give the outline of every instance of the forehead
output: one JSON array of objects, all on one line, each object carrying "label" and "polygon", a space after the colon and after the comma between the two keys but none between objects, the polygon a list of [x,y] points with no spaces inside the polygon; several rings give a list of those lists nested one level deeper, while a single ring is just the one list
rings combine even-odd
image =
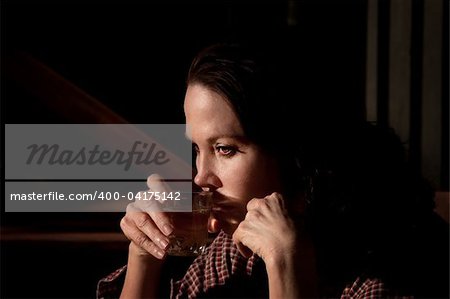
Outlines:
[{"label": "forehead", "polygon": [[231,105],[224,97],[213,91],[199,84],[189,85],[187,90],[184,105],[187,127],[186,135],[190,138],[204,137],[208,138],[220,136],[245,136],[238,117]]}]

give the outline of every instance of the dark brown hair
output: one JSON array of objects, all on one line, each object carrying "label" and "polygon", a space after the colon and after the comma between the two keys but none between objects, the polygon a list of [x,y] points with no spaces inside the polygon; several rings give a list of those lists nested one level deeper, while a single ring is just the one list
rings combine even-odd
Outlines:
[{"label": "dark brown hair", "polygon": [[286,107],[290,97],[294,94],[291,90],[287,93],[287,80],[283,80],[281,74],[290,73],[282,71],[284,67],[276,51],[268,47],[258,47],[254,45],[230,44],[216,44],[205,49],[196,56],[191,65],[188,73],[187,84],[200,84],[224,97],[236,112],[247,138],[277,158],[279,163],[286,192],[294,192],[302,189],[302,176],[296,161],[296,146],[290,142],[292,131],[288,130],[292,117],[289,116],[289,111]]}]

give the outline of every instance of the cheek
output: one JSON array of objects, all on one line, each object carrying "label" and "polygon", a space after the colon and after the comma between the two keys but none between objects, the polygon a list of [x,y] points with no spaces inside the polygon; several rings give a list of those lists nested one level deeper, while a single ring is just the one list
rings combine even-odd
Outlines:
[{"label": "cheek", "polygon": [[250,155],[239,159],[235,159],[227,163],[226,167],[221,167],[221,178],[224,189],[223,191],[229,193],[233,197],[240,200],[244,206],[251,199],[255,197],[263,197],[274,191],[277,191],[274,183],[278,180],[275,172],[264,157],[260,155]]},{"label": "cheek", "polygon": [[250,199],[256,197],[261,198],[266,196],[270,194],[275,191],[280,191],[280,181],[279,172],[275,162],[271,159],[263,155],[257,155],[247,166],[245,170],[245,177],[242,178],[242,180],[245,184],[248,192],[250,196]]},{"label": "cheek", "polygon": [[245,196],[247,192],[249,180],[249,177],[246,165],[247,161],[240,159],[233,159],[235,160],[224,161],[219,169],[219,176],[221,181],[223,185],[223,192],[233,198],[236,198],[241,200],[245,200]]}]

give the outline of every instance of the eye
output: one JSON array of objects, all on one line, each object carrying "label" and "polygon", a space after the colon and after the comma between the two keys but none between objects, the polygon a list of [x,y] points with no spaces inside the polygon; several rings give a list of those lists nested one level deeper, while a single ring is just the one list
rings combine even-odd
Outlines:
[{"label": "eye", "polygon": [[217,145],[215,148],[218,153],[223,156],[230,157],[236,154],[237,150],[235,147],[231,146],[221,145]]}]

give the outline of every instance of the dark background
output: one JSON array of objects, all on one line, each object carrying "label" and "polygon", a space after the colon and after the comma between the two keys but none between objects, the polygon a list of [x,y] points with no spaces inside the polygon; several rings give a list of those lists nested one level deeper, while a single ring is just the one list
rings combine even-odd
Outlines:
[{"label": "dark background", "polygon": [[[365,109],[366,1],[311,0],[307,1],[217,1],[213,3],[194,1],[140,2],[134,1],[120,2],[26,2],[1,1],[2,62],[7,62],[17,55],[24,55],[42,63],[131,123],[184,123],[182,107],[185,87],[185,77],[191,60],[198,51],[209,44],[221,41],[258,39],[271,44],[288,40],[291,53],[296,53],[301,66],[298,71],[305,89],[303,93],[306,99],[319,101],[342,118],[364,118]],[[32,241],[3,238],[1,247],[2,297],[10,298],[31,297],[35,298],[94,297],[96,280],[126,263],[127,242],[86,241],[72,242],[57,239]],[[60,104],[65,102],[64,95],[57,99],[59,105],[34,91],[1,68],[2,123],[100,123],[101,119],[75,112],[69,115],[61,113]],[[18,230],[16,234],[39,232],[120,232],[119,221],[123,215],[112,213],[83,214],[79,213],[6,213],[2,211],[2,228]]]},{"label": "dark background", "polygon": [[[349,116],[352,112],[363,113],[366,16],[365,1],[299,1],[292,10],[296,13],[297,25],[288,27],[288,5],[287,1],[267,2],[261,1],[247,2],[227,1],[207,3],[189,1],[147,4],[132,2],[117,4],[98,3],[56,4],[33,2],[28,4],[14,5],[6,0],[2,10],[2,39],[3,55],[18,49],[23,50],[44,63],[130,121],[135,123],[184,122],[180,103],[184,96],[184,82],[189,63],[197,52],[204,47],[218,41],[259,39],[267,43],[276,43],[283,39],[288,40],[301,58],[303,79],[307,82],[327,82],[328,88],[316,88],[313,97],[320,98],[332,97],[329,102],[339,101],[343,112],[350,109]],[[53,112],[30,109],[42,109],[39,105],[31,106],[36,101],[17,94],[17,89],[5,84],[5,123],[17,123],[68,122]],[[323,86],[315,83],[315,87]]]}]

